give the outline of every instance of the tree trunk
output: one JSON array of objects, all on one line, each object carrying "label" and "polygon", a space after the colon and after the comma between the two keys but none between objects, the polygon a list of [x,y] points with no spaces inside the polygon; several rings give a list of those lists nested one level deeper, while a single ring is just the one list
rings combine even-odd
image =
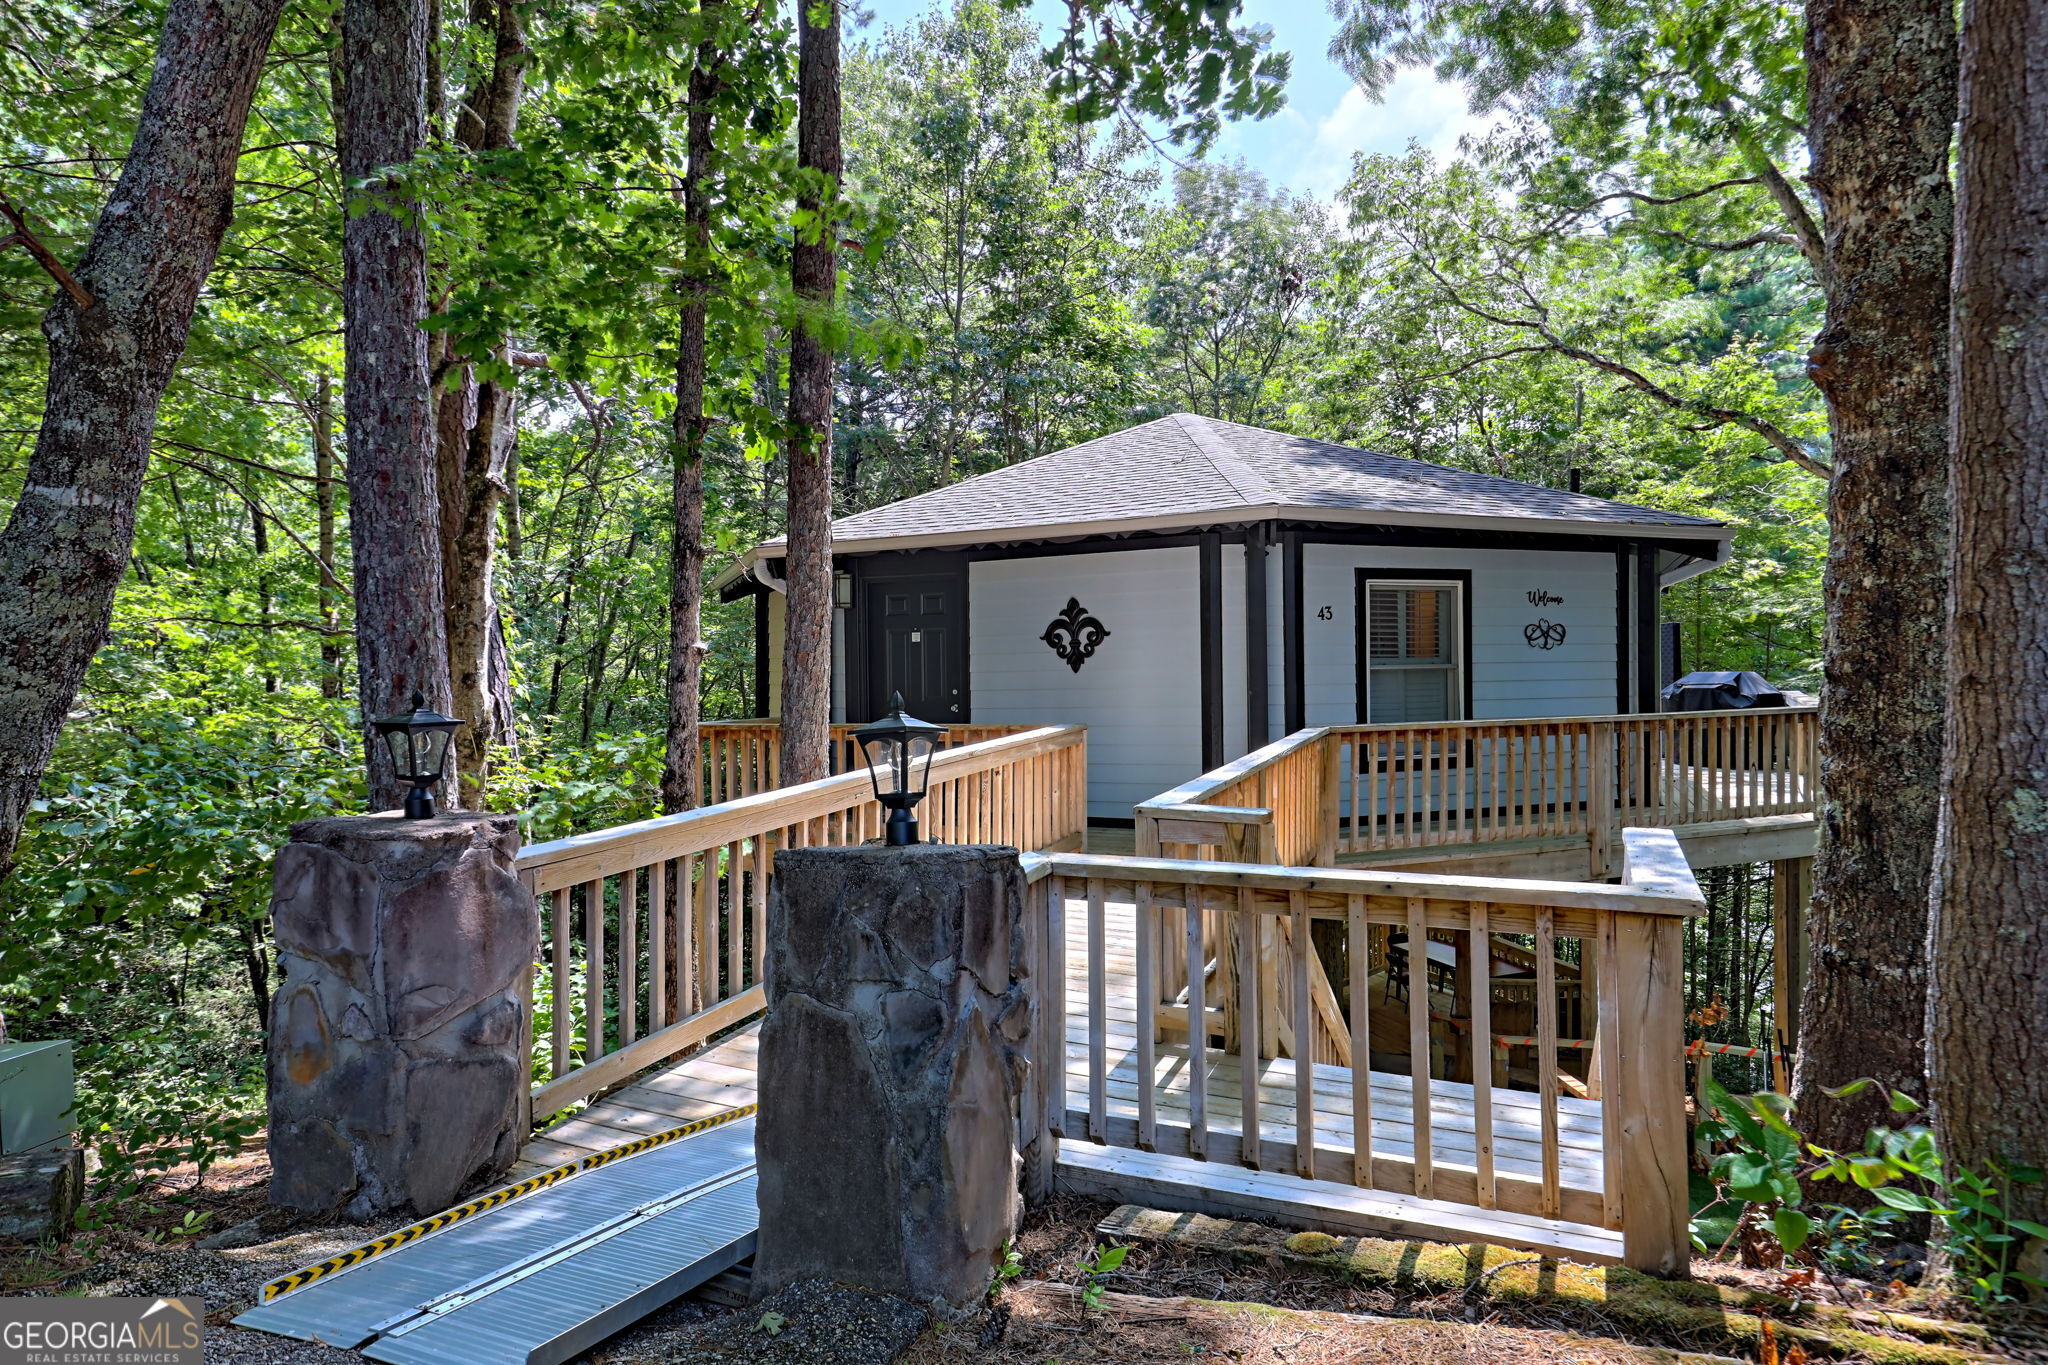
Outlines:
[{"label": "tree trunk", "polygon": [[1810,929],[1813,944],[1794,1090],[1808,1135],[1827,1146],[1860,1149],[1865,1129],[1885,1118],[1884,1100],[1872,1090],[1850,1101],[1830,1100],[1821,1090],[1866,1075],[1910,1091],[1922,1091],[1926,899],[1935,835],[1942,716],[1941,639],[1949,519],[1945,494],[1948,278],[1953,219],[1947,155],[1955,104],[1955,23],[1947,0],[1810,0],[1807,43],[1813,186],[1823,206],[1826,319],[1808,368],[1827,400],[1833,443],[1820,751],[1823,802]]},{"label": "tree trunk", "polygon": [[[403,214],[409,206],[389,203],[393,190],[381,180],[369,190],[355,192],[363,211],[348,216],[343,233],[346,422],[359,693],[364,720],[405,706],[415,690],[440,709],[452,706],[445,625],[439,495],[435,464],[435,416],[427,334],[420,326],[428,311],[426,244],[423,230]],[[343,122],[340,156],[343,181],[352,186],[416,155],[426,134],[428,0],[345,0],[342,42]],[[369,808],[379,811],[397,806],[405,794],[382,744],[368,744]],[[442,800],[453,799],[452,784],[443,783]]]},{"label": "tree trunk", "polygon": [[64,291],[42,320],[50,352],[43,419],[18,499],[0,536],[0,747],[0,878],[12,869],[22,823],[85,674],[108,629],[116,589],[130,557],[137,505],[162,395],[185,345],[195,304],[231,218],[235,169],[249,110],[283,0],[172,0],[123,170],[73,278],[91,305]]},{"label": "tree trunk", "polygon": [[[1983,1174],[1993,1165],[2042,1164],[2048,1145],[2048,946],[2040,911],[2048,895],[2048,507],[2048,18],[2035,0],[1970,0],[1964,11],[1954,312],[1951,320],[1954,536],[1948,621],[1948,721],[1930,935],[1929,1065],[1934,1114],[1948,1159]],[[2048,1187],[2001,1182],[2012,1214],[2048,1222]]]},{"label": "tree trunk", "polygon": [[[663,810],[672,813],[694,807],[701,800],[700,716],[704,646],[701,636],[704,559],[704,479],[707,295],[711,286],[709,169],[713,153],[712,110],[720,85],[717,69],[721,59],[718,44],[708,38],[698,46],[688,88],[687,161],[683,190],[686,267],[682,287],[672,440],[672,529],[670,567],[670,635],[666,682],[668,705],[665,764],[661,785]],[[707,23],[714,23],[718,0],[707,0],[702,9]]]},{"label": "tree trunk", "polygon": [[[828,776],[831,675],[831,562],[833,353],[826,338],[836,293],[836,226],[833,220],[842,168],[839,0],[804,1],[800,6],[798,160],[805,179],[797,201],[799,211],[811,215],[808,226],[798,232],[792,254],[792,278],[798,313],[790,359],[785,636],[781,717],[781,781],[792,785]],[[827,23],[813,23],[821,10]]]},{"label": "tree trunk", "polygon": [[[517,435],[513,388],[496,380],[476,382],[472,365],[451,355],[444,361],[437,425],[437,468],[441,487],[447,630],[453,713],[469,722],[455,737],[454,751],[464,805],[482,805],[490,750],[511,740],[509,676],[494,666],[493,630],[499,630],[494,575],[499,507],[505,495],[508,466]],[[474,83],[456,119],[456,141],[476,152],[503,150],[514,145],[528,55],[519,5],[512,0],[472,0],[470,22],[493,30],[494,50],[488,73]]]},{"label": "tree trunk", "polygon": [[[797,55],[797,165],[805,177],[796,208],[812,216],[791,253],[791,278],[797,294],[797,329],[788,348],[788,564],[783,572],[789,587],[782,645],[782,783],[813,782],[831,770],[831,359],[827,316],[834,307],[839,274],[834,207],[840,192],[840,11],[837,0],[816,4],[799,5],[801,33]],[[812,22],[821,9],[826,18],[822,26]]]}]

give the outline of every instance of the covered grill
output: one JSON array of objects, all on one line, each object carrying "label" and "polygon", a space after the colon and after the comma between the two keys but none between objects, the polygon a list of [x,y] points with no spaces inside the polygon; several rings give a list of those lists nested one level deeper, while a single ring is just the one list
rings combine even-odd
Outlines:
[{"label": "covered grill", "polygon": [[1663,709],[1668,712],[1691,712],[1787,706],[1787,695],[1758,673],[1747,671],[1696,671],[1679,678],[1662,689]]}]

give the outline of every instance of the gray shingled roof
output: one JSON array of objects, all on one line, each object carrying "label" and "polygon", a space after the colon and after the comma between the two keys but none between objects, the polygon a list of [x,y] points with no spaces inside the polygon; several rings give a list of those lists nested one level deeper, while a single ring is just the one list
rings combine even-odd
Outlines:
[{"label": "gray shingled roof", "polygon": [[967,545],[1007,539],[1114,532],[1122,522],[1137,530],[1274,518],[1468,526],[1508,522],[1548,522],[1614,533],[1624,526],[1651,535],[1715,533],[1720,523],[1181,412],[833,522],[835,545],[850,550],[865,542]]}]

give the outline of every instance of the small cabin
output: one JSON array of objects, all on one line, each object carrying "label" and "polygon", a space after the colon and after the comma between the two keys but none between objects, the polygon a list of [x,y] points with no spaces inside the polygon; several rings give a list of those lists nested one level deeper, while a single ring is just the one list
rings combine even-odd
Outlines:
[{"label": "small cabin", "polygon": [[[1725,561],[1733,531],[1726,524],[1181,412],[834,522],[833,720],[871,721],[899,691],[910,714],[945,725],[1080,724],[1088,726],[1090,818],[1128,824],[1134,805],[1305,726],[1571,717],[1657,711],[1660,683],[1658,591]],[[753,548],[715,584],[728,601],[752,593],[756,603],[758,713],[779,715],[784,544],[775,540]]]}]

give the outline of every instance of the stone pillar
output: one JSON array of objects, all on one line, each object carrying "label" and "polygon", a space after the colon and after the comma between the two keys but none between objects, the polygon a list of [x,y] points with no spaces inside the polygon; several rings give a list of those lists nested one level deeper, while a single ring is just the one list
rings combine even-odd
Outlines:
[{"label": "stone pillar", "polygon": [[271,1004],[267,1060],[273,1204],[364,1219],[398,1211],[439,1212],[470,1182],[510,1166],[530,1126],[529,995],[539,927],[533,902],[513,872],[520,840],[514,816],[459,813],[410,822],[392,814],[303,820],[276,859],[271,911],[283,978]]},{"label": "stone pillar", "polygon": [[776,854],[766,956],[767,1014],[760,1043],[757,1137],[761,1226],[753,1282],[757,1299],[798,1281],[821,1278],[929,1304],[966,1308],[982,1296],[1020,1210],[1015,1112],[1026,1076],[1030,1026],[1022,870],[1016,852],[1005,847],[912,846],[791,849]]}]

